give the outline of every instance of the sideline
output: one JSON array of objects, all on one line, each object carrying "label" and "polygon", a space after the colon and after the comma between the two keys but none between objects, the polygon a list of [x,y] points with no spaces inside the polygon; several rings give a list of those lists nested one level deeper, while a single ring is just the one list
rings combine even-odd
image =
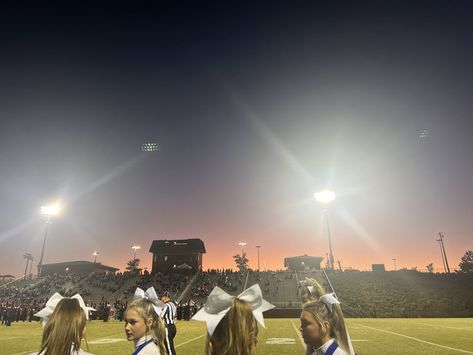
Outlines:
[{"label": "sideline", "polygon": [[451,347],[439,344],[434,343],[417,338],[398,333],[393,332],[381,329],[368,326],[360,324],[356,324],[359,326],[378,331],[403,337],[423,343],[435,346],[442,348],[456,351],[464,353],[473,354],[473,352],[461,349]]},{"label": "sideline", "polygon": [[178,348],[189,343],[199,339],[207,335],[205,334],[199,336],[184,342],[174,346],[176,347],[174,348]]},{"label": "sideline", "polygon": [[304,350],[305,348],[306,350],[306,347],[304,341],[300,332],[297,328],[296,325],[295,325],[293,320],[290,320],[291,324],[299,339],[300,343]]}]

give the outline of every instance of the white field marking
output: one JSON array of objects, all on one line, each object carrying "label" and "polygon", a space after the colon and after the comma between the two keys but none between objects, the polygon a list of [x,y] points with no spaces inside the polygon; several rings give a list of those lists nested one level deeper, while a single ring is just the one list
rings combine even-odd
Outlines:
[{"label": "white field marking", "polygon": [[265,343],[268,344],[287,345],[291,345],[295,344],[295,339],[293,338],[268,338]]},{"label": "white field marking", "polygon": [[351,339],[352,342],[366,342],[370,340],[364,339]]},{"label": "white field marking", "polygon": [[456,351],[464,353],[473,354],[473,352],[461,349],[451,347],[426,341],[421,339],[409,336],[402,334],[389,331],[381,329],[375,328],[360,324],[360,326],[364,327],[369,329],[396,335],[413,340],[423,343],[435,346],[442,348]]},{"label": "white field marking", "polygon": [[175,348],[177,348],[189,343],[201,338],[207,335],[205,334],[199,336],[189,340],[183,343],[176,345],[175,344]]},{"label": "white field marking", "polygon": [[306,347],[304,341],[300,332],[297,328],[292,320],[291,319],[291,324],[294,330],[298,336],[298,337],[300,341],[300,343],[304,350]]},{"label": "white field marking", "polygon": [[87,342],[90,344],[107,344],[124,341],[128,341],[126,339],[118,338],[100,338],[95,340],[89,341]]},{"label": "white field marking", "polygon": [[419,324],[426,325],[433,327],[441,327],[450,329],[459,330],[473,331],[473,328],[459,327],[454,327],[441,325],[437,325],[426,323],[419,322],[415,324]]}]

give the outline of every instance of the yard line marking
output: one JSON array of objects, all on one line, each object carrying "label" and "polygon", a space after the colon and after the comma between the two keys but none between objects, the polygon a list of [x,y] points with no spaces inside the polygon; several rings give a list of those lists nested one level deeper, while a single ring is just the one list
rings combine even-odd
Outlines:
[{"label": "yard line marking", "polygon": [[441,327],[450,329],[459,330],[473,331],[473,328],[459,327],[455,327],[440,325],[434,325],[432,324],[419,322],[418,324],[426,325],[434,327]]},{"label": "yard line marking", "polygon": [[175,348],[177,348],[184,345],[194,341],[201,338],[205,336],[207,334],[202,334],[204,335],[201,335],[192,339],[189,340],[183,343],[176,345]]},{"label": "yard line marking", "polygon": [[364,325],[358,324],[361,326],[369,329],[396,335],[403,337],[423,343],[443,348],[460,352],[464,353],[473,354],[473,352],[461,349],[451,347],[426,341],[421,339],[409,336],[402,334],[389,331],[381,329],[371,327]]},{"label": "yard line marking", "polygon": [[290,321],[293,328],[296,333],[297,334],[300,341],[301,346],[305,349],[306,347],[304,341],[300,332],[297,328],[292,320]]}]

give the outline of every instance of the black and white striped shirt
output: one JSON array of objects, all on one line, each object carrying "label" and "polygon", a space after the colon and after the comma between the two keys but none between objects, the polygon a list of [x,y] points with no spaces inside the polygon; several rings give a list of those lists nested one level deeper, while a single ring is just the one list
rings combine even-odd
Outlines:
[{"label": "black and white striped shirt", "polygon": [[165,324],[168,325],[174,324],[177,312],[177,308],[174,302],[170,301],[166,303],[166,309],[163,315],[163,319]]}]

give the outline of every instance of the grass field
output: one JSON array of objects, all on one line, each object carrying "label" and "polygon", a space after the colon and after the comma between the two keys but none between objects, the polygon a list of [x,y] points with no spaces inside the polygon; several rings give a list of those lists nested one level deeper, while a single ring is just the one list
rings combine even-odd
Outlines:
[{"label": "grass field", "polygon": [[[351,337],[357,354],[473,354],[473,319],[347,319]],[[258,353],[265,355],[304,354],[304,346],[298,329],[299,323],[298,319],[266,319],[266,329],[260,329]],[[123,328],[124,324],[117,321],[108,322],[92,321],[87,324],[87,337],[89,345],[89,351],[98,355],[130,355],[133,349],[131,344],[125,340]],[[41,325],[37,323],[21,323],[13,323],[11,327],[0,326],[0,355],[26,354],[39,350],[41,339]],[[194,355],[203,353],[206,330],[204,323],[193,321],[188,322],[180,321],[177,325],[178,333],[175,339],[176,350],[179,355]]]}]

